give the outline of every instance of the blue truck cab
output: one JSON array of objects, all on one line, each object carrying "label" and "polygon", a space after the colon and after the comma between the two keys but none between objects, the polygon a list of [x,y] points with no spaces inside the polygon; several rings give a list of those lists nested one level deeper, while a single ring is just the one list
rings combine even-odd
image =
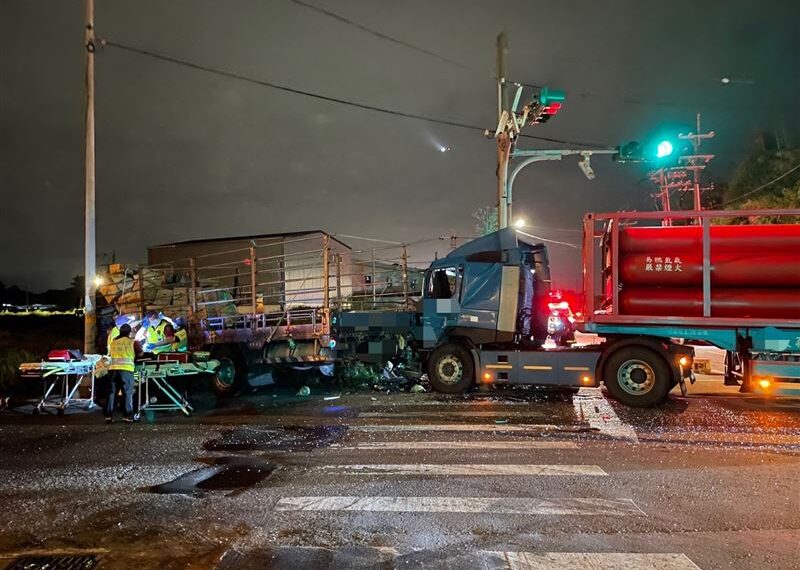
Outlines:
[{"label": "blue truck cab", "polygon": [[693,349],[664,339],[642,336],[612,335],[602,343],[585,346],[546,348],[550,276],[547,249],[513,228],[506,228],[471,241],[432,263],[426,271],[422,295],[414,311],[346,312],[338,315],[336,334],[339,344],[339,355],[375,363],[400,358],[425,373],[434,389],[446,393],[463,393],[480,384],[520,384],[573,388],[596,385],[605,370],[620,380],[608,388],[615,398],[636,406],[648,406],[663,401],[671,388],[690,375]]}]

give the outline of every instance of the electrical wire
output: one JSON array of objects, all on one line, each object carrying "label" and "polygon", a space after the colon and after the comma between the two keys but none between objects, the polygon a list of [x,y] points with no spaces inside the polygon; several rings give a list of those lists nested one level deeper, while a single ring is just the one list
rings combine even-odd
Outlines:
[{"label": "electrical wire", "polygon": [[740,196],[727,201],[722,204],[723,208],[731,204],[742,200],[749,197],[791,174],[793,172],[800,169],[800,163],[794,166],[794,167],[780,175],[774,179]]},{"label": "electrical wire", "polygon": [[379,38],[387,41],[410,49],[417,52],[430,56],[463,69],[472,69],[466,65],[458,61],[454,60],[428,49],[420,47],[400,39],[388,35],[363,25],[331,11],[305,2],[301,0],[289,0],[292,2],[303,7],[319,13]]},{"label": "electrical wire", "polygon": [[[296,88],[266,80],[251,77],[238,73],[194,62],[184,59],[125,44],[108,39],[102,39],[102,45],[133,53],[154,59],[240,81],[329,102],[403,118],[418,120],[436,124],[477,131],[483,133],[486,129],[482,127],[453,120],[443,119],[381,107],[360,102],[321,94]],[[522,134],[519,137],[561,144],[605,149],[606,145]]]},{"label": "electrical wire", "polygon": [[575,249],[581,249],[577,244],[571,243],[555,240],[553,240],[530,234],[520,230],[515,230],[519,233],[525,236],[539,240],[547,243],[551,243],[561,245]]}]

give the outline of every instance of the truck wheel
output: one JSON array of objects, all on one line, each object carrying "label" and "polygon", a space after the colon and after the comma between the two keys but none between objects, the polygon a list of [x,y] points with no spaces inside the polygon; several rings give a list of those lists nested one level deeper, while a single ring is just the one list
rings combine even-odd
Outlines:
[{"label": "truck wheel", "polygon": [[604,366],[603,373],[603,380],[611,397],[624,404],[634,407],[650,407],[661,403],[666,400],[667,395],[673,384],[673,377],[668,365],[660,355],[648,348],[632,346],[619,349],[611,355]]},{"label": "truck wheel", "polygon": [[472,357],[466,349],[456,344],[446,344],[435,349],[428,359],[428,378],[433,388],[438,392],[455,394],[467,392],[474,384],[474,367]]},{"label": "truck wheel", "polygon": [[214,354],[214,358],[220,361],[220,366],[213,378],[213,386],[215,393],[219,396],[231,396],[240,386],[246,386],[247,378],[247,371],[244,363],[244,359],[233,350],[227,348],[223,348]]}]

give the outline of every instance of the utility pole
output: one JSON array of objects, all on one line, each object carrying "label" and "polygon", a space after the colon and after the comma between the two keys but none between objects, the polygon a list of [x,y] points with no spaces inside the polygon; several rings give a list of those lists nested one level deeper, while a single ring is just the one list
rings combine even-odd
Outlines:
[{"label": "utility pole", "polygon": [[84,354],[96,352],[96,310],[95,306],[96,286],[96,247],[95,224],[95,128],[94,105],[94,56],[95,50],[94,13],[94,0],[85,0],[86,19],[85,34],[86,64],[85,171],[84,254],[85,261],[84,280]]},{"label": "utility pole", "polygon": [[[707,133],[701,133],[701,113],[696,114],[696,132],[676,135],[679,140],[690,141],[692,148],[692,154],[679,156],[679,166],[669,167],[662,167],[649,174],[651,180],[659,189],[655,196],[660,203],[661,209],[666,212],[671,211],[670,195],[672,190],[677,190],[682,193],[693,192],[693,211],[702,211],[702,192],[710,188],[701,187],[700,175],[715,155],[699,153],[702,141],[715,137],[713,130]],[[672,225],[671,220],[664,220],[662,225]],[[697,219],[698,224],[702,221]]]},{"label": "utility pole", "polygon": [[[654,196],[660,203],[662,212],[671,212],[671,195],[673,190],[678,190],[684,192],[690,190],[691,184],[688,178],[688,174],[683,168],[679,167],[669,168],[663,167],[649,174],[651,181],[659,187],[658,191]],[[662,221],[662,226],[672,226],[672,220],[668,218]]]},{"label": "utility pole", "polygon": [[[515,151],[515,146],[521,130],[524,126],[542,123],[548,120],[560,110],[565,99],[564,91],[552,90],[548,87],[535,87],[530,100],[522,101],[523,85],[515,82],[510,84],[515,88],[512,102],[508,89],[509,83],[506,77],[506,57],[508,50],[508,41],[505,32],[497,36],[496,48],[497,66],[497,126],[494,132],[486,129],[485,136],[496,141],[497,153],[497,215],[498,229],[504,229],[510,225],[512,213],[511,187],[519,166],[509,175],[509,166],[512,158],[527,156],[525,165],[538,160],[560,160],[561,154],[556,158],[550,154],[545,157],[534,157],[526,151]],[[587,151],[575,151],[567,154],[582,154],[582,167],[591,179],[594,175],[589,166]],[[542,151],[546,153],[553,151]]]},{"label": "utility pole", "polygon": [[681,157],[680,161],[684,163],[683,169],[691,171],[693,176],[693,202],[695,211],[702,211],[700,179],[700,173],[715,156],[700,154],[699,149],[702,141],[715,137],[715,132],[701,133],[701,114],[697,112],[696,119],[696,132],[685,135],[678,135],[681,140],[690,140],[693,146],[693,154]]},{"label": "utility pole", "polygon": [[[497,156],[497,203],[498,225],[499,229],[507,227],[510,214],[507,204],[507,184],[508,166],[511,150],[511,140],[508,130],[504,128],[499,130],[496,134]],[[506,57],[508,50],[508,41],[505,32],[497,35],[496,50],[497,84],[497,117],[498,125],[505,123],[508,109],[506,77]]]}]

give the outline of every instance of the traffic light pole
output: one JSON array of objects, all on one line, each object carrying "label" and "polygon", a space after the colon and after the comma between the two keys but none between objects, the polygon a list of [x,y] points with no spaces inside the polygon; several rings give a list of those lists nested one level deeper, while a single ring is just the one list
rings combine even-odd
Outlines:
[{"label": "traffic light pole", "polygon": [[[520,171],[531,164],[543,161],[559,161],[566,156],[578,155],[582,159],[586,159],[594,154],[607,155],[614,155],[618,153],[618,149],[577,150],[579,149],[558,149],[554,150],[514,150],[509,157],[513,158],[524,158],[512,170],[507,182],[505,210],[510,214],[512,208],[513,196],[513,185],[516,178]],[[507,227],[507,224],[499,227]]]},{"label": "traffic light pole", "polygon": [[[497,152],[497,200],[498,228],[507,228],[509,217],[507,194],[507,185],[508,169],[512,147],[512,142],[507,129],[497,132],[496,138]],[[504,115],[507,111],[508,105],[506,93],[507,91],[505,62],[508,49],[508,43],[506,34],[502,33],[497,36],[496,50],[497,78],[497,117],[498,125],[505,122]]]}]

